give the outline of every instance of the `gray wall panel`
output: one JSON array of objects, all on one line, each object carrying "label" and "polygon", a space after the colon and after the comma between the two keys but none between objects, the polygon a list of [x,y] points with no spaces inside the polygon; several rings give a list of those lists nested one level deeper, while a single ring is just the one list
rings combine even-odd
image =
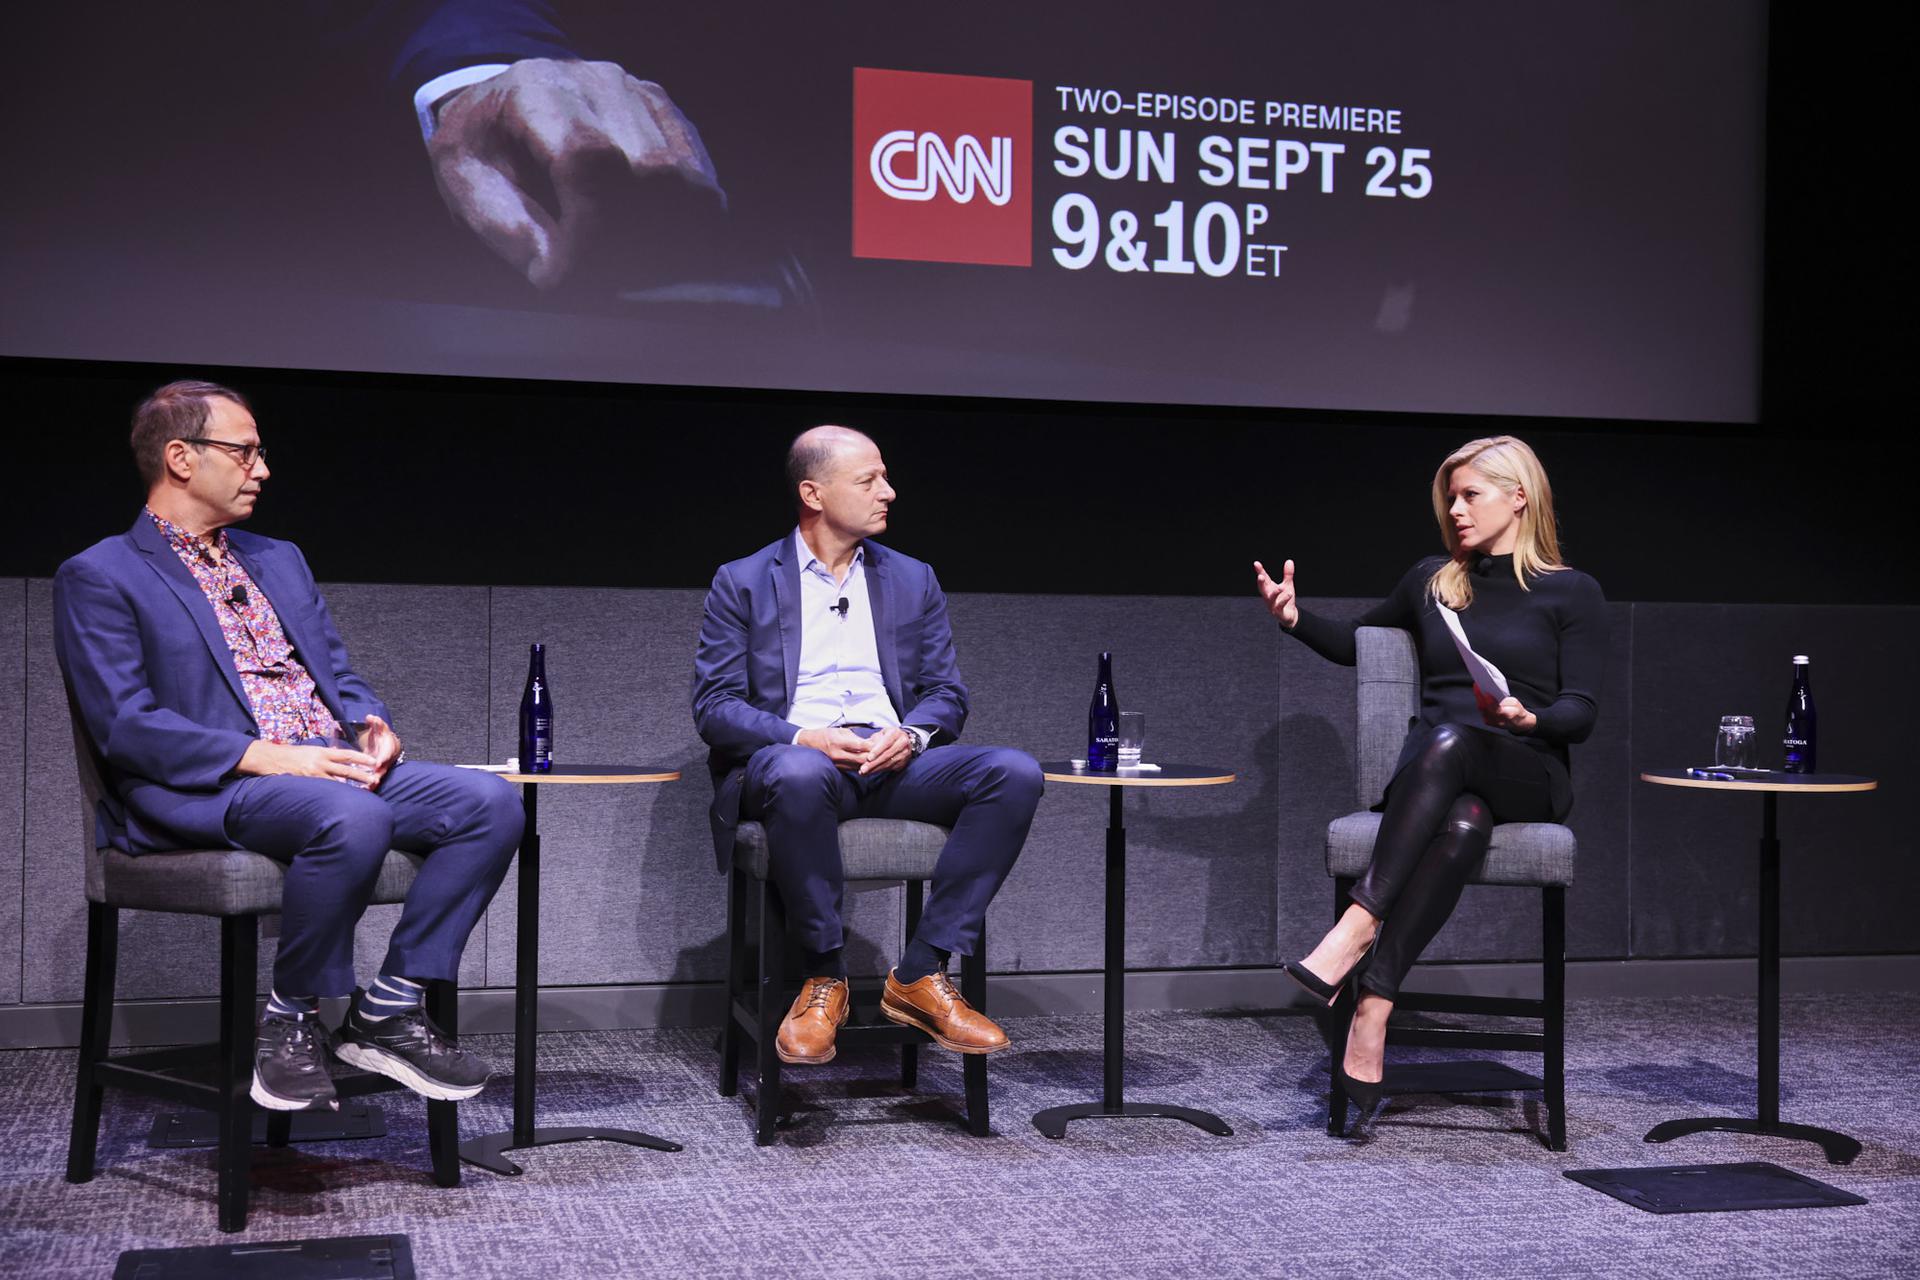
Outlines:
[{"label": "gray wall panel", "polygon": [[85,918],[80,788],[74,762],[69,715],[53,649],[51,615],[52,583],[38,578],[27,583],[26,732],[35,749],[25,757],[24,853],[21,997],[28,1002],[78,998],[85,942]]},{"label": "gray wall panel", "polygon": [[22,954],[19,945],[22,925],[27,753],[27,662],[29,639],[27,620],[27,580],[0,578],[0,736],[0,751],[4,751],[4,765],[0,765],[0,1004],[18,1003],[22,997]]},{"label": "gray wall panel", "polygon": [[1580,842],[1575,883],[1568,895],[1568,953],[1576,958],[1623,958],[1630,954],[1631,869],[1629,836],[1633,804],[1640,796],[1630,768],[1633,755],[1633,651],[1637,606],[1610,605],[1610,649],[1598,724],[1588,741],[1571,749],[1576,801],[1568,822]]},{"label": "gray wall panel", "polygon": [[[1607,702],[1594,740],[1574,752],[1582,867],[1570,903],[1570,950],[1578,957],[1726,955],[1752,951],[1758,799],[1661,789],[1633,780],[1638,770],[1705,760],[1720,713],[1755,714],[1767,763],[1775,763],[1791,653],[1813,653],[1825,768],[1882,776],[1880,793],[1783,800],[1786,948],[1797,953],[1916,952],[1920,939],[1908,908],[1920,879],[1920,848],[1894,815],[1920,692],[1904,678],[1916,610],[1899,608],[1616,605]],[[1096,652],[1113,646],[1121,705],[1150,714],[1149,757],[1222,765],[1241,775],[1231,787],[1129,794],[1129,963],[1153,967],[1266,965],[1309,948],[1331,916],[1322,840],[1326,821],[1353,808],[1353,674],[1280,637],[1252,596],[1222,599],[959,596],[951,601],[961,664],[975,695],[966,740],[1016,746],[1048,759],[1081,753]],[[683,771],[677,784],[546,790],[542,978],[553,985],[711,981],[721,974],[724,880],[711,869],[705,753],[687,714],[688,679],[702,592],[332,585],[327,593],[359,668],[391,704],[411,751],[434,759],[502,759],[513,750],[527,641],[549,643],[562,761],[660,763]],[[77,785],[50,632],[50,582],[0,582],[0,648],[25,668],[0,666],[0,708],[22,739],[0,791],[0,882],[0,954],[0,1004],[77,999],[84,934]],[[1101,964],[1105,790],[1051,784],[1028,845],[990,916],[990,964],[1000,971],[1094,970]],[[207,921],[130,912],[123,920],[124,996],[204,996],[214,992],[216,927]],[[1529,894],[1472,892],[1433,950],[1435,960],[1534,955],[1538,914]],[[899,949],[900,895],[890,889],[853,898],[854,967],[882,970]],[[511,875],[462,966],[466,985],[512,983],[514,903]],[[397,908],[374,908],[359,935],[359,969],[375,969]],[[1367,601],[1319,601],[1328,614],[1352,617]],[[263,980],[274,948],[270,923],[262,945]]]},{"label": "gray wall panel", "polygon": [[[541,793],[542,879],[542,980],[553,984],[717,979],[723,971],[724,879],[715,872],[706,812],[711,795],[704,749],[692,727],[688,682],[703,593],[696,591],[609,591],[502,587],[493,591],[492,759],[501,760],[517,751],[517,710],[525,679],[527,644],[544,642],[554,699],[558,762],[656,764],[681,770],[680,782],[626,786],[545,787]],[[516,883],[511,876],[489,913],[489,982],[512,982]],[[878,937],[897,929],[883,902],[870,909],[887,917]]]},{"label": "gray wall panel", "polygon": [[[322,587],[354,668],[387,704],[410,757],[452,764],[481,762],[487,758],[489,708],[488,588],[408,585],[330,584]],[[401,908],[393,905],[370,907],[355,934],[355,972],[364,984],[378,972]],[[463,987],[486,984],[487,924],[484,918],[475,929],[462,956],[459,974]]]},{"label": "gray wall panel", "polygon": [[453,763],[476,762],[485,758],[490,714],[488,624],[490,606],[487,588],[402,585],[330,584],[322,587],[355,669],[389,706],[410,757]]},{"label": "gray wall panel", "polygon": [[[1779,804],[1783,860],[1783,947],[1790,952],[1839,954],[1914,950],[1920,943],[1912,910],[1920,864],[1913,826],[1895,817],[1910,789],[1902,779],[1912,758],[1912,726],[1920,716],[1920,685],[1903,674],[1912,666],[1915,610],[1901,608],[1644,605],[1636,606],[1633,770],[1678,767],[1710,760],[1715,727],[1722,713],[1754,715],[1762,764],[1777,767],[1793,654],[1809,652],[1820,719],[1820,765],[1823,770],[1878,776],[1883,789],[1869,794],[1783,797]],[[1756,852],[1762,801],[1754,795],[1719,795],[1637,783],[1632,838],[1634,954],[1654,957],[1738,954],[1755,948]]]},{"label": "gray wall panel", "polygon": [[[1332,916],[1333,888],[1326,871],[1325,830],[1329,821],[1359,808],[1355,754],[1356,682],[1354,669],[1328,662],[1302,643],[1283,634],[1263,610],[1263,623],[1279,672],[1266,702],[1275,716],[1281,784],[1278,794],[1278,927],[1275,962],[1305,955],[1329,927]],[[1362,613],[1371,601],[1314,599],[1310,607],[1328,617],[1347,621]]]},{"label": "gray wall panel", "polygon": [[[1276,769],[1270,707],[1277,671],[1271,625],[1255,599],[1041,598],[969,594],[950,602],[961,668],[975,696],[965,740],[1020,747],[1045,760],[1084,755],[1087,713],[1100,650],[1113,650],[1119,704],[1148,714],[1147,759],[1221,766],[1240,776],[1229,786],[1129,793],[1125,802],[1128,844],[1128,963],[1156,967],[1266,963],[1272,958]],[[998,970],[1096,969],[1102,958],[1106,788],[1050,783],[1028,844],[989,916],[990,964]]]}]

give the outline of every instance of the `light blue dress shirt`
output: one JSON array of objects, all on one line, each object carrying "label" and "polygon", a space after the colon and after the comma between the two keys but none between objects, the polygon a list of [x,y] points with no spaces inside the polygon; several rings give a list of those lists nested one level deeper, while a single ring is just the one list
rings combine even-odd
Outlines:
[{"label": "light blue dress shirt", "polygon": [[[900,727],[898,713],[887,694],[881,669],[865,572],[865,547],[858,547],[843,579],[836,579],[796,528],[794,539],[800,571],[801,643],[794,700],[786,718],[803,730],[847,726]],[[928,736],[924,730],[908,727],[917,749],[924,749]],[[837,607],[843,598],[848,603],[844,614]]]}]

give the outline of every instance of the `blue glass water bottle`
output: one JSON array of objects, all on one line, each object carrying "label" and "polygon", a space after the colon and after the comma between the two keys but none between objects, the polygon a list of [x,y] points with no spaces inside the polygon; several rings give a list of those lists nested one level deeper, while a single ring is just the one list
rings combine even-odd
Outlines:
[{"label": "blue glass water bottle", "polygon": [[1817,772],[1817,715],[1810,688],[1809,657],[1797,654],[1793,659],[1793,683],[1786,715],[1786,728],[1783,740],[1784,772],[1796,774],[1809,774]]},{"label": "blue glass water bottle", "polygon": [[1119,710],[1112,677],[1112,656],[1110,652],[1102,652],[1099,657],[1097,684],[1089,709],[1087,762],[1089,770],[1114,771],[1118,765],[1118,718]]},{"label": "blue glass water bottle", "polygon": [[546,773],[552,771],[553,725],[553,706],[544,665],[544,644],[531,644],[528,675],[520,707],[519,726],[519,757],[521,772]]}]

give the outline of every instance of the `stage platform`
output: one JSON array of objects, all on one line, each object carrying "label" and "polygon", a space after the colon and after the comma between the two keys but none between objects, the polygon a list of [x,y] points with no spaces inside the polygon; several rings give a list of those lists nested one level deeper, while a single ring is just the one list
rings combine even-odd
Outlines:
[{"label": "stage platform", "polygon": [[[158,1105],[109,1094],[96,1181],[75,1187],[62,1180],[71,1091],[71,1051],[0,1052],[0,1273],[50,1278],[107,1276],[121,1250],[404,1232],[421,1278],[830,1274],[842,1280],[889,1276],[1586,1275],[1911,1275],[1920,1226],[1920,1105],[1910,1064],[1920,1055],[1920,993],[1784,998],[1782,1118],[1850,1132],[1865,1148],[1851,1166],[1828,1166],[1812,1144],[1712,1133],[1652,1147],[1641,1136],[1671,1116],[1752,1114],[1755,1054],[1751,999],[1736,996],[1574,1001],[1568,1037],[1569,1151],[1555,1155],[1538,1142],[1538,1095],[1398,1099],[1362,1143],[1325,1135],[1326,1056],[1312,1019],[1298,1014],[1144,1013],[1128,1017],[1128,1097],[1203,1105],[1233,1126],[1228,1138],[1165,1120],[1083,1123],[1051,1142],[1029,1123],[1033,1112],[1098,1094],[1101,1027],[1096,1017],[1010,1019],[1014,1047],[990,1060],[994,1137],[971,1138],[957,1122],[962,1080],[954,1057],[928,1050],[916,1093],[902,1093],[882,1052],[846,1050],[830,1067],[786,1071],[793,1126],[769,1149],[752,1145],[749,1074],[738,1099],[719,1098],[713,1028],[550,1034],[541,1040],[541,1123],[635,1127],[685,1144],[675,1155],[595,1142],[530,1151],[518,1179],[468,1169],[458,1190],[430,1184],[423,1109],[404,1095],[386,1095],[385,1137],[257,1154],[250,1227],[238,1238],[216,1233],[210,1153],[147,1147]],[[1856,1207],[1656,1217],[1567,1180],[1567,1169],[1768,1160],[1868,1199]],[[497,1081],[460,1116],[468,1135],[506,1126],[511,1089]],[[491,1035],[469,1042],[504,1067],[510,1042]]]}]

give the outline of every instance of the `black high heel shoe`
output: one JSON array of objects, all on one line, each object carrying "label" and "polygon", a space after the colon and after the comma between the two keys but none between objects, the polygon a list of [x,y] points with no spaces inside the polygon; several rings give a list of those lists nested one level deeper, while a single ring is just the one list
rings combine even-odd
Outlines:
[{"label": "black high heel shoe", "polygon": [[1382,1081],[1367,1082],[1354,1079],[1345,1072],[1343,1063],[1334,1063],[1333,1071],[1349,1103],[1358,1109],[1360,1115],[1348,1124],[1346,1136],[1352,1138],[1362,1137],[1383,1109],[1388,1094],[1385,1089],[1384,1070]]},{"label": "black high heel shoe", "polygon": [[[1349,1104],[1359,1109],[1359,1116],[1347,1126],[1344,1136],[1359,1139],[1383,1110],[1388,1093],[1385,1083],[1384,1060],[1381,1080],[1371,1082],[1356,1080],[1344,1071],[1344,1057],[1351,1034],[1351,1020],[1356,1016],[1362,992],[1358,981],[1343,985],[1329,1016],[1327,1037],[1330,1071]],[[1334,1026],[1341,1019],[1346,1019],[1346,1030],[1343,1035]]]},{"label": "black high heel shoe", "polygon": [[1331,1007],[1336,1003],[1350,979],[1364,970],[1372,956],[1378,937],[1377,932],[1375,939],[1357,961],[1338,979],[1332,982],[1323,980],[1306,968],[1303,962],[1283,962],[1283,971],[1305,990]]}]

